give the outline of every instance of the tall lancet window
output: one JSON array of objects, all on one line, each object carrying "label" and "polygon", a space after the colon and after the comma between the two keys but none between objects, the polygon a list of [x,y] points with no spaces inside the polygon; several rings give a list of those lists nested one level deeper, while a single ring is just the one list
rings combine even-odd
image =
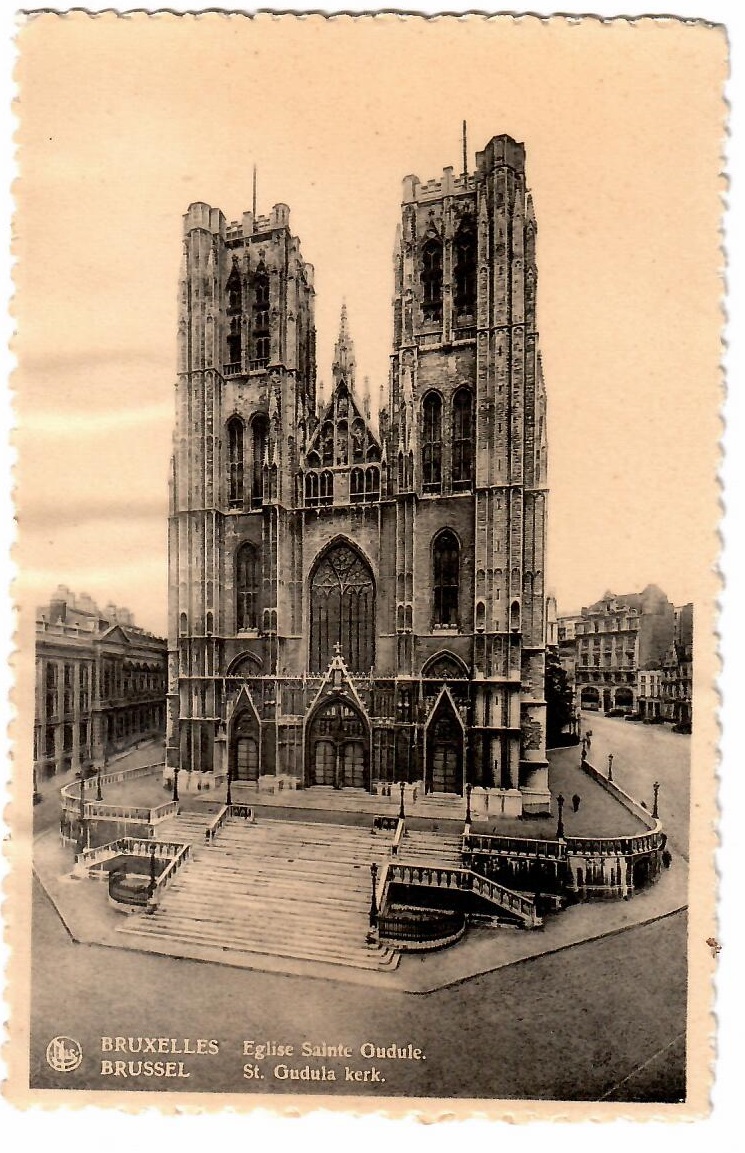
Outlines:
[{"label": "tall lancet window", "polygon": [[270,357],[270,283],[268,274],[262,262],[258,267],[254,283],[253,326],[253,353],[254,367],[259,368],[265,367]]},{"label": "tall lancet window", "polygon": [[239,508],[243,506],[244,494],[244,427],[243,422],[239,417],[233,416],[228,423],[228,500],[230,508]]},{"label": "tall lancet window", "polygon": [[259,615],[259,599],[261,570],[259,554],[251,543],[245,543],[239,548],[236,559],[236,618],[237,632],[258,629]]},{"label": "tall lancet window", "polygon": [[458,628],[459,576],[459,543],[454,533],[448,529],[443,529],[435,538],[433,550],[433,587],[434,601],[433,622],[435,627],[444,628]]},{"label": "tall lancet window", "polygon": [[435,323],[442,320],[443,276],[443,264],[442,245],[439,240],[431,239],[424,246],[422,252],[422,266],[421,273],[423,318],[426,323]]},{"label": "tall lancet window", "polygon": [[252,507],[261,507],[263,503],[263,468],[268,440],[268,418],[262,414],[258,414],[252,422],[252,466],[251,489],[251,501]]},{"label": "tall lancet window", "polygon": [[473,462],[472,396],[470,390],[463,388],[456,393],[453,403],[453,446],[452,473],[453,487],[458,489],[469,488],[472,482]]},{"label": "tall lancet window", "polygon": [[472,217],[465,214],[460,223],[454,241],[454,303],[457,317],[473,316],[476,308],[476,233]]},{"label": "tall lancet window", "polygon": [[432,391],[424,398],[423,407],[422,454],[423,480],[424,492],[440,492],[442,476],[441,468],[442,450],[442,400],[439,394]]}]

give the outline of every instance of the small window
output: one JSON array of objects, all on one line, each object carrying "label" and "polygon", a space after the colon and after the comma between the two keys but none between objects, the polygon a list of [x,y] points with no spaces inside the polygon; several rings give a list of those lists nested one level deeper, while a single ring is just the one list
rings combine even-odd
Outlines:
[{"label": "small window", "polygon": [[473,453],[472,408],[472,395],[469,389],[460,389],[455,395],[453,403],[453,458],[452,471],[453,487],[457,489],[470,488],[472,481]]},{"label": "small window", "polygon": [[252,478],[251,499],[252,507],[261,507],[263,503],[263,467],[268,439],[268,418],[262,414],[255,417],[252,424]]}]

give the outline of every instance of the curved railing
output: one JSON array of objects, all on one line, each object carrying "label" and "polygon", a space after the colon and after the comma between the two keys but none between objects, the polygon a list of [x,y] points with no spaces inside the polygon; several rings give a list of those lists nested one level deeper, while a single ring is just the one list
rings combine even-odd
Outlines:
[{"label": "curved railing", "polygon": [[405,951],[413,951],[446,947],[454,943],[463,936],[466,926],[465,914],[461,911],[430,909],[414,906],[401,906],[393,910],[389,910],[378,918],[378,938],[387,944]]},{"label": "curved railing", "polygon": [[108,883],[108,893],[110,901],[126,906],[145,909],[148,905],[150,898],[150,884],[147,877],[128,875],[114,871],[109,874]]},{"label": "curved railing", "polygon": [[[102,787],[117,783],[128,782],[149,775],[163,768],[163,761],[151,765],[113,771],[90,777],[86,781],[83,797],[83,819],[130,821],[154,826],[179,812],[178,802],[172,800],[153,806],[113,804],[95,797],[99,782]],[[60,791],[62,811],[74,817],[81,817],[81,780],[75,780],[64,786]],[[89,792],[95,795],[88,798]]]}]

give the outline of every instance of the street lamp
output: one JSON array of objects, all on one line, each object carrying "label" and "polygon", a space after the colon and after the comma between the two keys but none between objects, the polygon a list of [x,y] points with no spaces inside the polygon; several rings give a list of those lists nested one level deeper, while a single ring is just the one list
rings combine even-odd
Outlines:
[{"label": "street lamp", "polygon": [[156,868],[155,845],[152,845],[150,859],[150,877],[148,889],[148,896],[150,899],[154,895],[156,884]]},{"label": "street lamp", "polygon": [[79,824],[78,851],[81,855],[86,846],[85,841],[85,779],[81,771],[79,806]]},{"label": "street lamp", "polygon": [[178,775],[181,767],[178,764],[174,766],[173,781],[173,788],[172,799],[175,803],[179,802],[178,781]]},{"label": "street lamp", "polygon": [[371,928],[376,928],[378,920],[378,912],[376,888],[378,866],[374,861],[370,866],[372,891],[371,896],[371,902],[369,916],[369,924]]},{"label": "street lamp", "polygon": [[558,819],[556,835],[557,839],[564,839],[563,810],[565,799],[563,795],[559,794],[557,798],[558,814]]},{"label": "street lamp", "polygon": [[405,786],[405,782],[402,781],[400,784],[400,800],[399,819],[404,821],[405,817],[405,809],[404,800]]},{"label": "street lamp", "polygon": [[97,769],[96,777],[97,787],[97,795],[96,797],[97,801],[102,801],[102,791],[101,774],[101,770],[100,765]]},{"label": "street lamp", "polygon": [[231,767],[230,762],[228,766],[227,780],[226,803],[227,807],[232,805],[232,793],[231,789],[232,779]]},{"label": "street lamp", "polygon": [[613,768],[612,770],[614,756],[611,752],[608,756],[608,781],[612,783],[613,781]]},{"label": "street lamp", "polygon": [[652,814],[653,818],[658,819],[659,816],[658,811],[658,796],[660,787],[660,783],[656,780],[653,785],[654,794],[654,798]]},{"label": "street lamp", "polygon": [[466,788],[466,822],[469,823],[471,822],[471,799],[472,785],[469,783],[467,783]]}]

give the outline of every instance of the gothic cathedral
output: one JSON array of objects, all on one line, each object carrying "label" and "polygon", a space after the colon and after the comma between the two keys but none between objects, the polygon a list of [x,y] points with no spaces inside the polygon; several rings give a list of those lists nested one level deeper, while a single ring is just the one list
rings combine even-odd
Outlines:
[{"label": "gothic cathedral", "polygon": [[313,266],[305,262],[285,204],[229,225],[220,210],[195,202],[185,215],[180,303],[177,413],[170,495],[168,765],[189,771],[262,786],[375,790],[404,781],[425,793],[462,795],[467,785],[488,790],[493,814],[547,811],[549,799],[545,745],[545,540],[547,485],[546,405],[536,322],[536,222],[525,182],[525,146],[498,135],[478,154],[474,173],[445,169],[439,181],[406,177],[395,254],[394,340],[387,396],[373,415],[366,381],[360,388],[346,308],[342,309],[330,397],[323,399],[316,390]]}]

